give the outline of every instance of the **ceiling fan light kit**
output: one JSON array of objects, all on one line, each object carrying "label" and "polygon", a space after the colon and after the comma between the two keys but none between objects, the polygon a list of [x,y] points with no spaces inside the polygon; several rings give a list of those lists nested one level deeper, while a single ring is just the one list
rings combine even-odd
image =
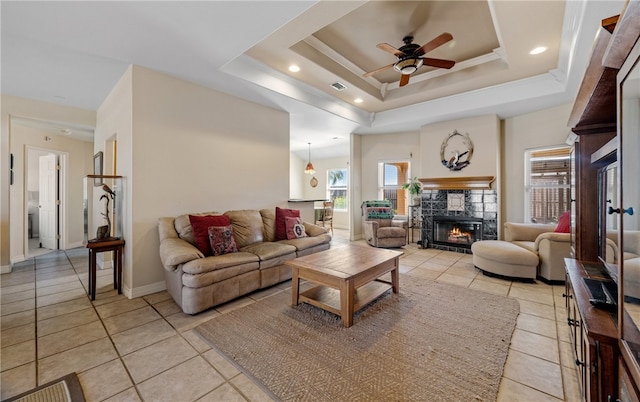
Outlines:
[{"label": "ceiling fan light kit", "polygon": [[381,43],[377,45],[378,48],[392,54],[399,59],[394,63],[363,74],[365,78],[393,67],[398,72],[402,74],[400,80],[399,87],[409,84],[409,76],[417,71],[421,66],[425,65],[438,68],[450,69],[455,65],[455,61],[442,59],[426,58],[421,56],[452,40],[453,36],[449,33],[445,32],[422,46],[412,43],[414,36],[405,36],[403,39],[404,45],[397,49],[387,43]]},{"label": "ceiling fan light kit", "polygon": [[415,72],[420,67],[423,65],[423,60],[419,58],[408,58],[397,61],[394,65],[394,69],[402,74],[409,75]]}]

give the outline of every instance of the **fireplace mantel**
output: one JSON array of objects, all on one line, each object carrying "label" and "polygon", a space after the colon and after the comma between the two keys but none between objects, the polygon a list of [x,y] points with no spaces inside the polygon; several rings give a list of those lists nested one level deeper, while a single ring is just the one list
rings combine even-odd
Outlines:
[{"label": "fireplace mantel", "polygon": [[420,178],[419,180],[423,185],[423,189],[428,190],[478,190],[491,189],[491,183],[495,180],[495,176],[476,176],[474,177],[458,177],[436,178]]}]

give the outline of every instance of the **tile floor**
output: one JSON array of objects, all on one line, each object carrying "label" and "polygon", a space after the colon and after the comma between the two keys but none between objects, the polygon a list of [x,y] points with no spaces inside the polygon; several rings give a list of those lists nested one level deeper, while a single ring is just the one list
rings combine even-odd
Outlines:
[{"label": "tile floor", "polygon": [[[183,314],[167,293],[163,292],[131,300],[112,291],[112,270],[98,271],[98,296],[92,303],[86,295],[88,262],[86,250],[82,248],[48,253],[15,265],[12,273],[0,277],[1,317],[1,356],[0,400],[12,396],[73,371],[78,372],[87,401],[262,401],[271,399],[260,388],[201,340],[191,329],[202,322],[290,287],[289,281],[194,316]],[[483,276],[471,263],[471,256],[429,249],[423,250],[412,244],[406,247],[400,263],[403,273],[519,299],[521,309],[501,382],[498,401],[579,401],[580,392],[564,310],[563,287],[516,282]],[[348,244],[348,232],[336,230],[332,247]]]}]

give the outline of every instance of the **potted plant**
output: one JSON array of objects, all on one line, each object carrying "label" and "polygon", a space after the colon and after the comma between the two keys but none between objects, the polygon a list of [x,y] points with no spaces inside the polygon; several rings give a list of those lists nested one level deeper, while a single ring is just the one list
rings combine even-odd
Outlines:
[{"label": "potted plant", "polygon": [[407,182],[408,183],[403,184],[402,188],[409,191],[410,195],[413,196],[414,201],[414,205],[419,205],[421,201],[422,184],[417,177],[414,177]]}]

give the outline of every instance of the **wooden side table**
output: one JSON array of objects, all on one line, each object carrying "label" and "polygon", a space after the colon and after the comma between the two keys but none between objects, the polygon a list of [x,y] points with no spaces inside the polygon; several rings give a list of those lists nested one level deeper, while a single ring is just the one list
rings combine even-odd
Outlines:
[{"label": "wooden side table", "polygon": [[110,239],[112,240],[96,241],[87,243],[86,247],[89,249],[89,269],[88,273],[89,279],[89,293],[91,297],[91,300],[95,300],[96,288],[96,254],[100,252],[105,252],[114,251],[114,266],[113,270],[114,276],[114,289],[118,288],[118,294],[122,294],[122,257],[125,241],[121,239]]}]

